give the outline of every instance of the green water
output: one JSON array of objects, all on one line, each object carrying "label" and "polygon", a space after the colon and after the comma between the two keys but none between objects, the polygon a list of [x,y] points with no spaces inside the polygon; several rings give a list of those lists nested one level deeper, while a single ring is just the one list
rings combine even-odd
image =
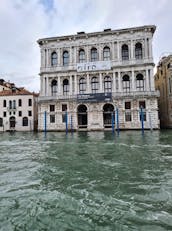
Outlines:
[{"label": "green water", "polygon": [[7,231],[111,231],[136,230],[157,231],[172,230],[172,131],[146,131],[143,137],[140,131],[135,131],[121,132],[119,136],[113,136],[111,132],[107,133],[100,132],[80,133],[68,134],[67,136],[63,133],[47,133],[46,138],[42,132],[37,134],[29,133],[13,133],[15,134],[3,133],[0,134],[0,231]]}]

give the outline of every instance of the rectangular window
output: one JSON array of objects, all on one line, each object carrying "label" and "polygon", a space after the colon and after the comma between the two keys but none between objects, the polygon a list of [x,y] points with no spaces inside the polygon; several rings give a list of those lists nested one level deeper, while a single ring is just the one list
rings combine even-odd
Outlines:
[{"label": "rectangular window", "polygon": [[3,103],[3,107],[6,107],[6,100],[4,100]]},{"label": "rectangular window", "polygon": [[19,117],[23,116],[22,115],[22,111],[19,111],[18,114]]},{"label": "rectangular window", "polygon": [[28,99],[28,106],[32,106],[32,99]]},{"label": "rectangular window", "polygon": [[125,119],[126,123],[127,121],[131,121],[131,102],[130,101],[126,101],[125,104]]},{"label": "rectangular window", "polygon": [[131,109],[131,102],[125,102],[125,109]]},{"label": "rectangular window", "polygon": [[67,111],[67,104],[62,104],[62,112]]},{"label": "rectangular window", "polygon": [[55,105],[50,105],[50,112],[54,112],[55,110]]},{"label": "rectangular window", "polygon": [[32,111],[28,111],[28,116],[32,116]]},{"label": "rectangular window", "polygon": [[50,123],[55,123],[55,115],[50,115]]},{"label": "rectangular window", "polygon": [[125,121],[128,122],[126,121],[131,121],[131,111],[126,111],[125,114]]},{"label": "rectangular window", "polygon": [[4,110],[3,115],[3,117],[6,117],[6,112]]},{"label": "rectangular window", "polygon": [[139,108],[141,108],[141,107],[145,109],[146,107],[145,101],[139,101]]},{"label": "rectangular window", "polygon": [[20,98],[18,101],[18,106],[21,107],[22,105],[22,100]]}]

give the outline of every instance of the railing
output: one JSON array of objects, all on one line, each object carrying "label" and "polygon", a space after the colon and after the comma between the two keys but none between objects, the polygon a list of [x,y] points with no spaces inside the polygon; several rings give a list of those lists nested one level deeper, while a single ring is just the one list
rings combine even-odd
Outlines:
[{"label": "railing", "polygon": [[[151,96],[155,97],[159,97],[160,95],[159,91],[134,91],[130,92],[112,92],[112,98],[117,99],[117,98],[134,97],[132,98],[137,97],[151,97]],[[38,102],[52,100],[77,100],[77,94],[72,94],[74,95],[64,95],[48,96],[39,96],[38,98]],[[100,94],[99,92],[98,96]]]},{"label": "railing", "polygon": [[[147,63],[153,63],[153,59],[151,58],[145,58],[141,59],[137,59],[121,60],[111,60],[111,67],[126,66],[135,65],[139,65]],[[77,69],[77,63],[72,63],[67,66],[58,65],[56,66],[41,67],[40,70],[40,72],[56,72],[73,70],[76,71]]]}]

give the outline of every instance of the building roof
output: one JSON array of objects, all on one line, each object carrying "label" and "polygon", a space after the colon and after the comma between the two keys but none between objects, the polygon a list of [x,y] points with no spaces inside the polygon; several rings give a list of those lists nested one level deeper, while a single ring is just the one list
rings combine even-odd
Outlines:
[{"label": "building roof", "polygon": [[154,25],[146,25],[144,26],[136,27],[113,30],[109,29],[111,28],[105,29],[103,31],[97,32],[85,33],[84,31],[78,32],[74,35],[61,36],[45,38],[40,39],[37,41],[39,45],[43,45],[41,44],[46,43],[49,41],[56,41],[76,39],[85,38],[91,37],[99,35],[102,36],[100,35],[120,34],[124,33],[129,32],[143,31],[143,30],[152,32],[153,33],[155,32],[156,28],[156,26]]},{"label": "building roof", "polygon": [[23,88],[12,88],[14,89],[0,91],[0,96],[8,96],[23,95],[35,95],[35,93],[32,93],[27,90]]}]

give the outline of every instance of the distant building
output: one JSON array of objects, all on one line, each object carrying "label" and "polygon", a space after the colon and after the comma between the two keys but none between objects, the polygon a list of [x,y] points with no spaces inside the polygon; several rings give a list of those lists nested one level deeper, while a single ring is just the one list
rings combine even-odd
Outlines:
[{"label": "distant building", "polygon": [[160,97],[158,102],[159,106],[159,110],[160,124],[162,128],[172,128],[172,54],[171,54],[161,58],[158,64],[157,68],[157,72],[155,76],[155,85],[156,89],[160,91]]},{"label": "distant building", "polygon": [[2,79],[0,82],[0,109],[1,107],[0,114],[0,131],[32,131],[37,129],[37,101],[38,95],[34,93],[32,93],[23,88],[18,88],[13,84],[6,82]]},{"label": "distant building", "polygon": [[152,50],[152,40],[156,27],[149,24],[149,26],[136,27],[116,30],[106,29],[101,32],[88,33],[82,32],[72,35],[39,39],[38,43],[40,47],[41,55],[40,80],[41,87],[40,91],[38,111],[38,129],[43,130],[62,131],[66,129],[85,130],[103,130],[110,129],[114,126],[117,126],[118,120],[120,129],[141,129],[140,113],[142,107],[145,129],[153,128],[159,130],[158,107],[157,102],[158,94],[155,90],[153,71],[154,66]]}]

